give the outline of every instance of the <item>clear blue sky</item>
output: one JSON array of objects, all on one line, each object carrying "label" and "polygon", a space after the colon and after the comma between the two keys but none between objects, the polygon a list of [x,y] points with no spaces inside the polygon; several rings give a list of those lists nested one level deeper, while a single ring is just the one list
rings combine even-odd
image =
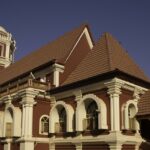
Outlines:
[{"label": "clear blue sky", "polygon": [[121,42],[123,46],[145,72],[150,78],[150,0],[1,0],[0,15],[0,25],[5,27],[8,31],[12,33],[17,43],[17,50],[15,55],[17,60],[28,54],[30,52],[55,39],[59,36],[67,32],[83,23],[87,23],[89,24],[95,40],[97,40],[103,32],[110,32],[114,36]]}]

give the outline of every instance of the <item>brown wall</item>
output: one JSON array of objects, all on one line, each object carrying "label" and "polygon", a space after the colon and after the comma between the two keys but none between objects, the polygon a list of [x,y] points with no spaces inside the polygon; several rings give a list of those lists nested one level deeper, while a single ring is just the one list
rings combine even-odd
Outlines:
[{"label": "brown wall", "polygon": [[76,150],[76,149],[75,145],[67,144],[69,145],[55,145],[55,150]]},{"label": "brown wall", "polygon": [[47,143],[39,143],[35,145],[35,149],[33,150],[49,150],[49,144]]},{"label": "brown wall", "polygon": [[76,101],[75,100],[75,96],[70,96],[72,97],[63,98],[65,99],[61,99],[58,101],[63,101],[68,104],[72,106],[74,110],[75,110],[75,109],[77,105]]},{"label": "brown wall", "polygon": [[20,144],[18,143],[11,143],[11,150],[20,150]]},{"label": "brown wall", "polygon": [[4,150],[4,146],[3,143],[2,145],[0,141],[0,150]]},{"label": "brown wall", "polygon": [[38,104],[34,105],[33,110],[33,136],[36,137],[45,137],[45,135],[39,135],[39,121],[41,116],[44,115],[49,115],[50,109],[50,102],[47,101],[43,99],[39,99],[39,98],[35,100],[37,103]]},{"label": "brown wall", "polygon": [[135,146],[133,145],[122,145],[122,150],[135,150]]},{"label": "brown wall", "polygon": [[109,150],[109,146],[107,144],[97,143],[83,143],[82,149],[85,150]]}]

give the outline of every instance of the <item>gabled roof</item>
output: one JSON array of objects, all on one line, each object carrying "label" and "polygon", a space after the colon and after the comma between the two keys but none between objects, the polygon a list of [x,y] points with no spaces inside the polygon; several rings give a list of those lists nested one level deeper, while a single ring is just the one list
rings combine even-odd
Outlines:
[{"label": "gabled roof", "polygon": [[0,84],[2,84],[11,80],[27,72],[32,71],[32,69],[33,69],[49,62],[55,59],[58,61],[63,63],[68,56],[74,45],[83,31],[86,26],[87,28],[87,25],[81,25],[81,26],[77,28],[72,31],[65,34],[52,42],[51,42],[45,46],[35,51],[13,64],[8,67],[0,72]]},{"label": "gabled roof", "polygon": [[145,75],[143,72],[136,64],[133,60],[128,54],[122,47],[118,41],[108,33],[104,33],[100,39],[95,45],[93,48],[82,61],[78,66],[69,76],[63,84],[64,85],[68,84],[81,80],[95,76],[101,74],[105,73],[110,72],[117,69],[123,72],[138,78],[149,82],[149,80]]},{"label": "gabled roof", "polygon": [[149,115],[150,117],[150,90],[148,91],[143,95],[139,101],[138,106],[138,112],[137,116]]}]

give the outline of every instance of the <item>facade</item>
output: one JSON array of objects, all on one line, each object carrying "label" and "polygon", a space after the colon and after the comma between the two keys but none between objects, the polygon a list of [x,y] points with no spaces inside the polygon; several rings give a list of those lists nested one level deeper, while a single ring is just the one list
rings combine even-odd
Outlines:
[{"label": "facade", "polygon": [[104,33],[96,43],[93,39],[88,25],[81,25],[81,26],[67,33],[20,60],[14,63],[13,59],[15,48],[15,42],[10,34],[2,27],[0,27],[0,116],[0,150],[89,150],[144,150],[147,145],[145,144],[147,139],[141,128],[141,123],[144,118],[142,112],[143,100],[142,96],[150,87],[149,79],[126,52],[114,37],[108,33]]}]

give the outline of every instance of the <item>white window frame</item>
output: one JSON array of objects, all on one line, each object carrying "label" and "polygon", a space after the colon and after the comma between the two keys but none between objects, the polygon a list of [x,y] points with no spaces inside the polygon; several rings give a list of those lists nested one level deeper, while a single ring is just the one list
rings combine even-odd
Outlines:
[{"label": "white window frame", "polygon": [[0,57],[5,57],[4,54],[4,48],[5,48],[3,43],[0,43],[1,48],[2,47],[0,55]]},{"label": "white window frame", "polygon": [[[39,120],[39,134],[44,135],[48,135],[49,131],[47,132],[43,132],[42,129],[42,120],[45,116],[46,117],[48,118],[48,122],[49,124],[49,116],[47,115],[42,115]],[[48,128],[49,130],[49,127]]]},{"label": "white window frame", "polygon": [[137,102],[133,100],[130,100],[126,102],[122,107],[122,129],[125,130],[137,130],[135,131],[139,130],[139,124],[137,120],[136,119],[135,117],[135,128],[136,129],[130,129],[129,124],[129,107],[131,104],[134,105],[136,111],[135,116],[137,115],[136,114],[138,111]]},{"label": "white window frame", "polygon": [[98,129],[108,129],[107,120],[107,108],[105,102],[100,98],[93,94],[86,94],[88,95],[84,95],[81,100],[77,103],[76,112],[76,131],[83,131],[83,122],[82,120],[87,117],[86,116],[85,104],[84,102],[89,99],[90,99],[96,102],[97,106],[98,106],[98,110],[97,111],[99,112],[98,117]]}]

